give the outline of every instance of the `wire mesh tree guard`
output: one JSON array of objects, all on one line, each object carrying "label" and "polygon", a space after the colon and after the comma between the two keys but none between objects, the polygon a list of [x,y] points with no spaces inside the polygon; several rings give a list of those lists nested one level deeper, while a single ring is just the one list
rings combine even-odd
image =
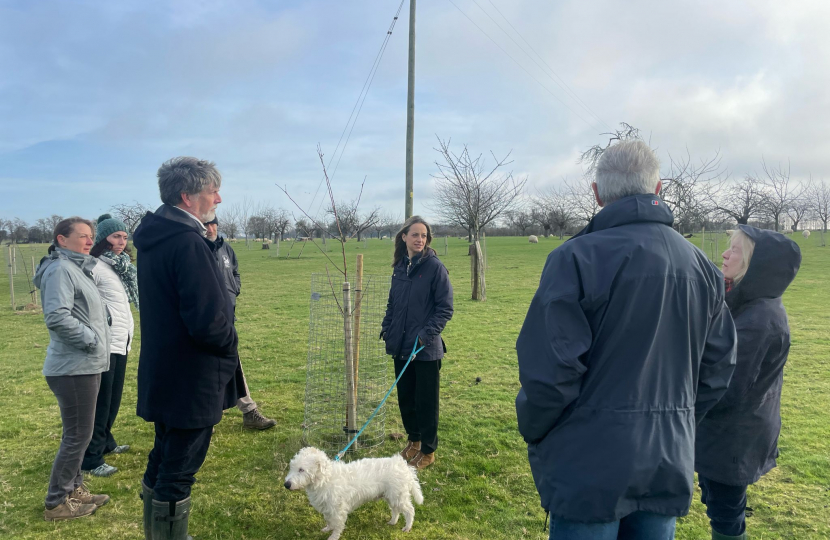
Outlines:
[{"label": "wire mesh tree guard", "polygon": [[[331,452],[338,452],[348,443],[381,402],[391,382],[384,343],[379,338],[391,281],[389,276],[363,276],[360,261],[354,287],[349,282],[339,283],[327,274],[318,273],[312,274],[311,286],[309,336],[303,438],[303,443]],[[350,450],[381,445],[385,436],[385,407],[382,407],[375,418],[366,428]]]}]

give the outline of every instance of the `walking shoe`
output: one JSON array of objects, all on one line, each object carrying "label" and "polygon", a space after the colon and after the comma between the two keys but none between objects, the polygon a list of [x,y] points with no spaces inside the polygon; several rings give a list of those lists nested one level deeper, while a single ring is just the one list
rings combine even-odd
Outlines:
[{"label": "walking shoe", "polygon": [[243,414],[243,428],[248,429],[261,430],[265,430],[275,426],[276,425],[276,421],[263,416],[258,409],[253,409],[255,410]]},{"label": "walking shoe", "polygon": [[118,445],[109,453],[116,454],[121,454],[126,452],[130,449],[130,445]]},{"label": "walking shoe", "polygon": [[90,470],[85,470],[81,472],[90,474],[93,476],[102,477],[106,477],[110,476],[119,470],[116,468],[105,463],[100,466],[94,469]]},{"label": "walking shoe", "polygon": [[86,486],[83,483],[74,490],[68,497],[78,500],[84,504],[95,504],[98,508],[108,503],[110,499],[109,495],[103,494],[92,494]]},{"label": "walking shoe", "polygon": [[409,441],[405,448],[400,452],[401,457],[408,462],[412,460],[419,452],[421,447],[421,441]]},{"label": "walking shoe", "polygon": [[53,508],[46,508],[44,511],[44,519],[47,521],[53,521],[75,519],[93,514],[99,508],[94,504],[85,504],[77,499],[67,497],[61,504]]},{"label": "walking shoe", "polygon": [[419,471],[420,471],[434,463],[435,459],[434,452],[427,454],[425,454],[419,451],[409,464],[414,467]]}]

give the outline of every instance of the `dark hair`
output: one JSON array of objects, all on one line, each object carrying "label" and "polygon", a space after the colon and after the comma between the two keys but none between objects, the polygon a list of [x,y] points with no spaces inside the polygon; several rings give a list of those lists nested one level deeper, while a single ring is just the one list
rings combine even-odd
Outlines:
[{"label": "dark hair", "polygon": [[53,238],[52,243],[49,247],[47,253],[51,254],[59,246],[57,238],[59,236],[68,237],[74,230],[74,226],[79,223],[86,224],[94,234],[95,230],[95,227],[92,221],[76,216],[64,219],[57,224],[53,232]]},{"label": "dark hair", "polygon": [[[92,247],[89,254],[94,257],[98,258],[103,252],[112,250],[112,244],[106,239],[108,238],[103,238]],[[123,252],[128,254],[132,263],[133,261],[132,252],[128,243],[124,248]]]},{"label": "dark hair", "polygon": [[161,202],[174,206],[182,203],[181,193],[194,195],[211,186],[221,187],[221,175],[212,162],[191,157],[177,157],[164,162],[157,173]]},{"label": "dark hair", "polygon": [[406,244],[402,237],[408,233],[411,226],[418,223],[422,224],[426,227],[427,233],[427,240],[423,250],[426,250],[430,246],[432,239],[431,227],[429,225],[422,217],[416,215],[411,217],[405,221],[402,227],[395,237],[394,242],[393,267],[399,263],[407,253]]}]

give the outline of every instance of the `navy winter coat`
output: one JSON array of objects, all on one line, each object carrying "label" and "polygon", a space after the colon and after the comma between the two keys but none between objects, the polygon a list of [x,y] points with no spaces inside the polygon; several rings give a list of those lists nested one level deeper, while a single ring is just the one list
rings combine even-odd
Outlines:
[{"label": "navy winter coat", "polygon": [[790,334],[787,316],[781,297],[796,275],[801,263],[801,252],[797,244],[780,233],[740,225],[740,229],[754,240],[755,246],[746,275],[725,297],[737,327],[738,353],[736,370],[726,393],[700,424],[697,431],[695,470],[702,476],[720,483],[740,486],[752,484],[775,466],[778,453],[777,443],[781,427],[780,404],[784,369],[790,346]]},{"label": "navy winter coat", "polygon": [[170,427],[192,429],[215,425],[220,421],[223,409],[232,407],[238,398],[245,395],[237,353],[237,336],[233,323],[233,308],[213,252],[214,244],[202,237],[198,223],[174,207],[163,205],[154,213],[147,213],[134,233],[134,243],[139,252],[138,277],[141,312],[141,349],[138,370],[137,415],[149,422],[161,422]]},{"label": "navy winter coat", "polygon": [[441,333],[453,314],[453,292],[446,268],[438,258],[434,250],[426,247],[422,256],[415,256],[407,273],[408,257],[405,257],[394,267],[386,314],[382,322],[382,336],[385,341],[387,354],[408,357],[418,336],[425,347],[414,359],[421,361],[432,361],[442,359],[446,350]]},{"label": "navy winter coat", "polygon": [[584,230],[550,254],[517,342],[521,389],[516,399],[519,430],[528,444],[529,461],[542,506],[556,516],[580,522],[612,522],[638,510],[678,517],[687,514],[692,499],[695,425],[724,394],[735,367],[735,329],[724,299],[723,276],[704,254],[671,228],[673,216],[658,196],[640,195],[620,199],[600,211]]}]

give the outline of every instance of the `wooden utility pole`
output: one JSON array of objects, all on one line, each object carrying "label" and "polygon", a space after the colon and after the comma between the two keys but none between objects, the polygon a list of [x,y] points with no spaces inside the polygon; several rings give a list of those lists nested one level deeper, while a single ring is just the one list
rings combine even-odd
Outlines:
[{"label": "wooden utility pole", "polygon": [[414,129],[414,102],[415,68],[415,26],[416,0],[410,0],[409,35],[408,68],[407,124],[406,133],[406,180],[405,203],[405,220],[410,218],[413,213],[414,190],[413,181],[413,151]]}]

